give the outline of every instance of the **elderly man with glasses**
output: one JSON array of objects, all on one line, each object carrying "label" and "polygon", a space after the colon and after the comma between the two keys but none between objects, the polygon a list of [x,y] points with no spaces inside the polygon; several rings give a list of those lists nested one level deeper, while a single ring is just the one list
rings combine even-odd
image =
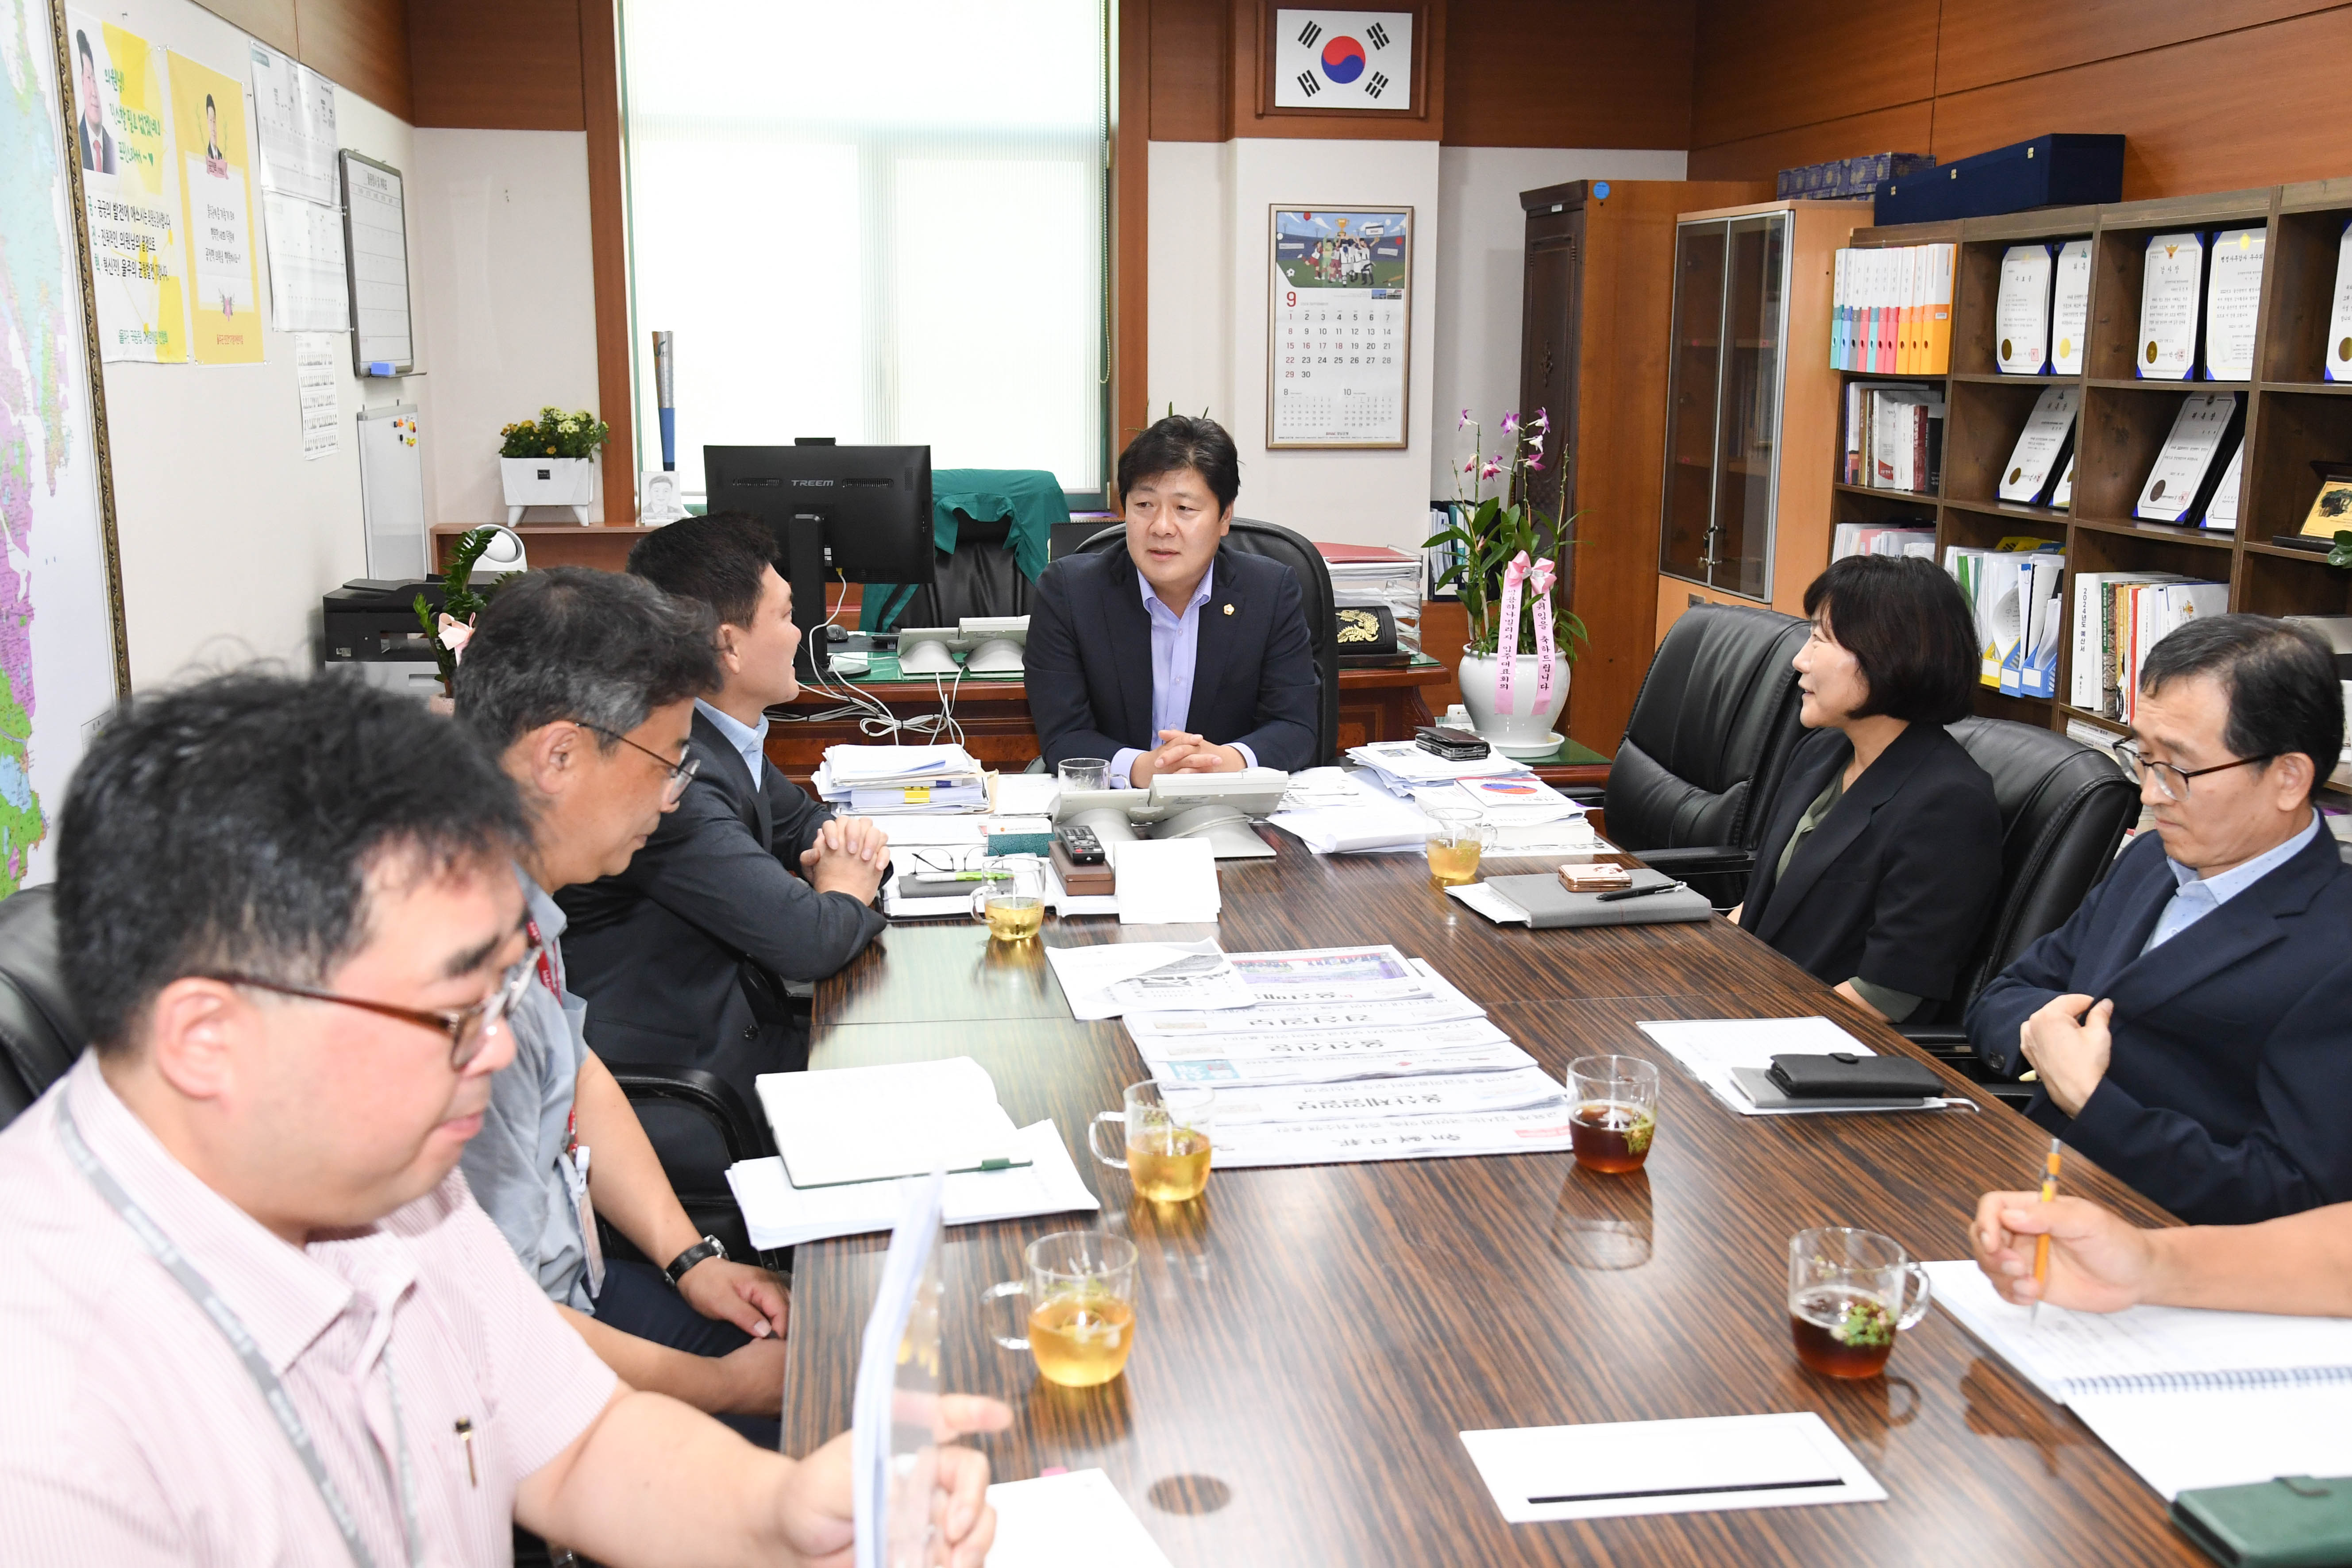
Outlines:
[{"label": "elderly man with glasses", "polygon": [[[461,1162],[474,1193],[523,1262],[602,1359],[633,1386],[669,1393],[773,1447],[781,1402],[788,1296],[772,1274],[728,1257],[691,1223],[625,1094],[586,1043],[586,1003],[572,991],[561,945],[566,920],[552,893],[621,870],[681,797],[696,765],[684,752],[695,700],[720,679],[711,624],[704,613],[632,578],[573,568],[531,574],[509,584],[480,616],[454,682],[457,716],[518,788],[531,834],[516,864],[534,957],[509,1016],[516,1058],[495,1080],[484,1126]],[[596,1215],[660,1265],[604,1256],[597,1243]]]},{"label": "elderly man with glasses", "polygon": [[2116,749],[2137,777],[2157,828],[2125,847],[2105,879],[2063,927],[2040,940],[1982,992],[1967,1016],[1971,1043],[1985,1060],[2006,1074],[2031,1065],[2041,1085],[2027,1114],[2153,1199],[2195,1224],[2247,1224],[2352,1198],[2352,877],[2313,801],[2340,750],[2345,719],[2333,658],[2316,637],[2285,621],[2235,614],[2193,622],[2158,643],[2145,662],[2131,737]]}]

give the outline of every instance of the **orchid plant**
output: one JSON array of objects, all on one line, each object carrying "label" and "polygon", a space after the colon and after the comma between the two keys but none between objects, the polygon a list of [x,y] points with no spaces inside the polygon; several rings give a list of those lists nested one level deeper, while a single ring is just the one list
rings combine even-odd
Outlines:
[{"label": "orchid plant", "polygon": [[[1433,586],[1455,585],[1467,613],[1471,653],[1493,657],[1504,642],[1506,605],[1517,608],[1509,640],[1511,653],[1535,653],[1548,642],[1572,663],[1577,656],[1575,642],[1589,641],[1588,629],[1553,586],[1563,582],[1575,517],[1546,517],[1534,503],[1531,476],[1544,472],[1550,422],[1544,408],[1524,422],[1514,413],[1505,415],[1499,427],[1500,445],[1491,457],[1486,450],[1484,427],[1464,408],[1456,430],[1473,432],[1473,451],[1455,475],[1457,503],[1451,525],[1424,542],[1424,550],[1450,545],[1453,563]],[[1535,622],[1538,606],[1548,606],[1552,617],[1551,637],[1538,639]]]}]

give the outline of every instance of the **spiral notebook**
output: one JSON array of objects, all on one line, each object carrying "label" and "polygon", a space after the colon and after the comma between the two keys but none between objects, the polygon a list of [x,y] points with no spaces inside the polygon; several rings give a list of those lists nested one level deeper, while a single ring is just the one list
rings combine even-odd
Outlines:
[{"label": "spiral notebook", "polygon": [[2266,1480],[2283,1475],[2352,1475],[2352,1320],[2142,1306],[2106,1315],[2044,1306],[2038,1316],[2001,1300],[1972,1261],[1927,1263],[1935,1299],[1976,1337],[2051,1399],[2067,1405],[2152,1487],[2168,1499],[2180,1490]]}]

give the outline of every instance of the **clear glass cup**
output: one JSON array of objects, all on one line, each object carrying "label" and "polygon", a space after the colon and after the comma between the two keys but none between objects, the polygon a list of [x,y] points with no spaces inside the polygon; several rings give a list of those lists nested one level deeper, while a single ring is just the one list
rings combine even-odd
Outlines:
[{"label": "clear glass cup", "polygon": [[1043,873],[1035,857],[1022,856],[989,862],[982,868],[987,879],[979,884],[971,901],[972,918],[987,924],[993,942],[1018,942],[1036,938],[1041,929],[1045,907]]},{"label": "clear glass cup", "polygon": [[[1089,1148],[1102,1163],[1129,1171],[1136,1194],[1156,1203],[1181,1203],[1200,1195],[1210,1174],[1214,1090],[1202,1087],[1160,1084],[1149,1079],[1127,1087],[1122,1111],[1100,1111],[1088,1130]],[[1100,1135],[1106,1123],[1124,1123],[1124,1159],[1105,1152]]]},{"label": "clear glass cup", "polygon": [[1788,1306],[1796,1353],[1806,1368],[1827,1376],[1853,1379],[1879,1376],[1890,1358],[1897,1332],[1915,1326],[1930,1306],[1930,1282],[1923,1264],[1909,1259],[1902,1247],[1885,1236],[1859,1229],[1831,1227],[1801,1231],[1790,1242]]},{"label": "clear glass cup", "polygon": [[1095,1231],[1069,1231],[1041,1237],[1024,1249],[1024,1279],[997,1283],[982,1294],[985,1301],[1020,1296],[1027,1300],[1025,1336],[994,1336],[1003,1349],[1029,1352],[1045,1380],[1067,1387],[1087,1387],[1108,1383],[1120,1374],[1132,1350],[1135,1337],[1137,1247],[1128,1239]]},{"label": "clear glass cup", "polygon": [[1425,844],[1432,884],[1440,887],[1465,885],[1476,879],[1484,848],[1495,843],[1495,831],[1477,810],[1467,808],[1439,807],[1425,812],[1433,825]]},{"label": "clear glass cup", "polygon": [[1057,772],[1061,788],[1065,793],[1099,791],[1110,788],[1108,759],[1075,757],[1060,763]]},{"label": "clear glass cup", "polygon": [[1656,1066],[1642,1058],[1612,1055],[1579,1058],[1569,1065],[1565,1082],[1572,1107],[1570,1125],[1571,1150],[1578,1165],[1606,1173],[1625,1173],[1643,1168],[1655,1134],[1661,1078]]}]

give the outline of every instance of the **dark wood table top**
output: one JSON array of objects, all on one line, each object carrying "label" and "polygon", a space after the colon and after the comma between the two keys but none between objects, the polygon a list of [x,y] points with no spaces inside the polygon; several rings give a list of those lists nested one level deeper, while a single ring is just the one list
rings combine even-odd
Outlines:
[{"label": "dark wood table top", "polygon": [[[953,1228],[947,1234],[945,1384],[1004,1398],[1018,1413],[1012,1431],[981,1442],[1001,1480],[1055,1467],[1103,1467],[1173,1562],[1189,1564],[2200,1563],[2155,1496],[2072,1415],[2036,1393],[1940,1311],[1901,1337],[1885,1378],[1853,1384],[1815,1377],[1795,1361],[1784,1306],[1787,1238],[1810,1226],[1849,1224],[1889,1233],[1917,1258],[1965,1256],[1965,1222],[1980,1190],[2034,1182],[2045,1139],[1988,1096],[1981,1114],[1738,1119],[1638,1031],[1643,1018],[1828,1015],[1880,1050],[1918,1053],[1728,922],[1579,931],[1496,928],[1430,889],[1415,857],[1312,858],[1285,837],[1277,861],[1224,863],[1220,941],[1228,951],[1389,940],[1461,985],[1555,1077],[1573,1056],[1611,1050],[1656,1059],[1665,1078],[1659,1137],[1643,1173],[1598,1177],[1558,1153],[1218,1173],[1194,1204],[1163,1208],[1135,1198],[1125,1174],[1091,1162],[1085,1124],[1146,1072],[1119,1024],[1072,1021],[1041,954],[992,949],[977,923],[900,925],[818,994],[812,1068],[970,1054],[987,1068],[1016,1123],[1051,1115],[1103,1205],[1102,1213]],[[1466,1428],[1816,1410],[1887,1489],[1888,1502],[1515,1526],[1503,1522],[1457,1435]],[[1138,1347],[1121,1379],[1082,1392],[1043,1383],[1026,1356],[997,1349],[979,1292],[1020,1272],[1020,1249],[1037,1235],[1095,1225],[1132,1237],[1142,1254]],[[799,1248],[785,1412],[786,1448],[800,1454],[849,1424],[854,1365],[887,1240],[870,1236]],[[2066,1187],[2153,1224],[2167,1217],[2083,1159],[2069,1160]],[[1046,945],[1210,933],[1094,920],[1047,923]]]}]

